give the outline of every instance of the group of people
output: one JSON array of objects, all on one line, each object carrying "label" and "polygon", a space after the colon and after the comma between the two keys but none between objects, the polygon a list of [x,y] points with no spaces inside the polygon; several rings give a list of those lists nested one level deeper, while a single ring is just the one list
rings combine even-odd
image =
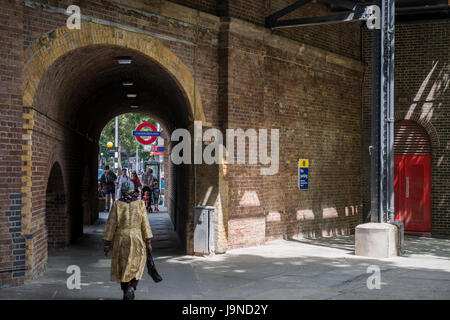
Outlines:
[{"label": "group of people", "polygon": [[[149,167],[140,179],[134,170],[129,178],[127,175],[127,170],[123,169],[119,178],[107,165],[100,179],[101,188],[106,197],[106,209],[109,213],[106,223],[103,236],[104,242],[104,253],[106,257],[112,246],[111,280],[120,282],[124,300],[134,300],[136,290],[138,283],[142,278],[148,255],[152,250],[151,240],[153,236],[148,217],[147,212],[152,210],[151,206],[154,205],[154,210],[158,211],[158,204],[160,193],[157,179],[153,175],[153,170]],[[112,197],[113,203],[110,210],[110,201]],[[115,198],[117,189],[117,201]]]},{"label": "group of people", "polygon": [[[153,171],[151,168],[147,168],[146,172],[142,174],[141,179],[137,175],[136,171],[132,171],[131,178],[127,174],[127,169],[122,169],[121,175],[118,178],[115,173],[106,165],[105,171],[101,177],[100,180],[101,189],[105,196],[105,211],[109,211],[110,208],[111,198],[113,203],[116,198],[116,189],[117,191],[117,199],[122,199],[122,185],[127,181],[133,182],[135,193],[140,194],[141,198],[145,203],[147,211],[152,212],[152,211],[159,212],[158,205],[160,194],[160,190],[158,181],[153,175]],[[153,204],[154,209],[151,208]]]}]

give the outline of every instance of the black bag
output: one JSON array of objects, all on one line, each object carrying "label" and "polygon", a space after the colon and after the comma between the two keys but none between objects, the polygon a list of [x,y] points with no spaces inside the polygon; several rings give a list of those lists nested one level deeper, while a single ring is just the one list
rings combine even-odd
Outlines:
[{"label": "black bag", "polygon": [[162,281],[162,278],[157,271],[150,251],[147,248],[147,265],[148,273],[156,283]]}]

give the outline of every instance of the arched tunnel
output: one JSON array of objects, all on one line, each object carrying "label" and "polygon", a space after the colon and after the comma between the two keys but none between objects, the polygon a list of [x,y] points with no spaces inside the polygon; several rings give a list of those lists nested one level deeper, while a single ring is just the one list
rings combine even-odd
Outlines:
[{"label": "arched tunnel", "polygon": [[[52,148],[48,165],[52,173],[48,175],[45,214],[47,229],[47,237],[41,235],[39,247],[45,248],[44,242],[49,240],[49,246],[66,246],[83,234],[83,210],[97,210],[98,195],[97,191],[98,143],[101,132],[105,125],[117,115],[133,112],[145,114],[160,123],[167,136],[166,146],[170,155],[170,133],[177,128],[188,128],[193,119],[185,94],[171,74],[160,65],[142,53],[122,46],[104,45],[91,45],[70,51],[56,60],[45,72],[36,90],[33,107],[46,117],[64,128],[63,135],[59,137]],[[187,209],[191,201],[189,189],[190,183],[189,164],[175,165],[166,160],[166,180],[169,187],[167,203],[169,215],[182,243],[186,245],[186,225]],[[118,57],[129,57],[132,64],[119,64]],[[128,92],[136,94],[136,99],[127,97]],[[49,213],[59,219],[49,221]],[[52,194],[57,194],[59,202],[52,198]],[[34,256],[34,263],[38,263],[39,256]],[[129,82],[133,85],[124,86],[124,82]],[[132,109],[131,105],[140,106]]]}]

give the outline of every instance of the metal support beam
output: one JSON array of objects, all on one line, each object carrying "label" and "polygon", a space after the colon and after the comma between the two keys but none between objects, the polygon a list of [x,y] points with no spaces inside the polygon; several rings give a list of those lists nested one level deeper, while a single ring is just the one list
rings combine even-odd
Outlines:
[{"label": "metal support beam", "polygon": [[282,17],[304,5],[312,1],[310,0],[305,0],[301,1],[298,1],[291,5],[267,17],[266,18],[266,27],[272,29],[286,28],[290,27],[307,26],[327,24],[350,22],[350,21],[367,20],[371,15],[370,7],[363,4],[359,4],[353,1],[343,0],[338,0],[334,1],[328,0],[320,0],[319,2],[331,5],[335,5],[350,10],[350,11],[328,16],[314,17],[310,17],[293,19],[279,20]]},{"label": "metal support beam", "polygon": [[448,12],[450,8],[450,6],[448,5],[435,5],[431,6],[419,6],[411,7],[397,8],[396,11],[397,14],[422,14],[440,12]]},{"label": "metal support beam", "polygon": [[299,0],[301,1],[297,1],[291,5],[278,11],[271,15],[267,16],[265,20],[266,22],[266,27],[270,28],[271,25],[275,24],[278,19],[305,5],[313,1],[311,0]]},{"label": "metal support beam", "polygon": [[[369,152],[371,161],[370,182],[370,198],[371,202],[370,217],[370,222],[380,222],[379,217],[380,217],[379,210],[379,193],[380,189],[379,180],[380,145],[379,135],[380,129],[380,85],[381,45],[381,29],[372,29],[372,48],[371,52],[372,56],[372,86],[371,109],[371,144],[369,147]],[[376,0],[374,4],[380,6],[379,0]]]},{"label": "metal support beam", "polygon": [[[347,22],[361,20],[367,20],[370,16],[370,6],[375,3],[381,8],[380,2],[375,0],[369,2],[361,3],[356,1],[346,0],[315,0],[316,2],[324,4],[330,7],[332,11],[337,11],[337,14],[323,17],[309,17],[294,19],[278,20],[281,18],[313,1],[311,0],[300,0],[266,17],[266,27],[272,29],[326,24]],[[400,2],[400,7],[395,9],[395,13],[399,22],[410,22],[435,19],[448,19],[450,16],[450,2],[446,3],[442,1],[427,1],[424,5],[424,1],[408,1]],[[342,10],[348,10],[347,12]]]},{"label": "metal support beam", "polygon": [[[372,77],[372,95],[371,144],[370,148],[371,162],[371,222],[394,222],[394,157],[393,153],[394,131],[394,45],[395,11],[395,0],[374,0],[381,10],[381,30],[373,30],[372,59],[373,72]],[[338,7],[347,9],[352,11],[331,16],[280,20],[277,19],[311,1],[299,1],[288,7],[266,18],[266,26],[272,29],[345,22],[372,18],[373,10],[371,6],[346,0],[317,0],[319,2]]]},{"label": "metal support beam", "polygon": [[394,221],[394,156],[393,152],[394,130],[394,45],[395,11],[395,0],[381,0],[381,33],[380,92],[380,154],[379,171],[380,175],[379,182],[380,189],[379,198],[379,222],[389,222]]},{"label": "metal support beam", "polygon": [[339,14],[329,16],[315,17],[308,18],[290,19],[277,21],[270,27],[273,29],[288,28],[292,27],[307,26],[319,25],[326,24],[341,23],[360,20],[366,20],[366,16],[362,13],[358,13],[350,12],[349,13]]},{"label": "metal support beam", "polygon": [[340,7],[354,11],[360,9],[358,8],[363,8],[366,6],[362,4],[360,4],[354,1],[344,0],[318,0],[319,3],[322,3],[334,6],[335,7]]}]

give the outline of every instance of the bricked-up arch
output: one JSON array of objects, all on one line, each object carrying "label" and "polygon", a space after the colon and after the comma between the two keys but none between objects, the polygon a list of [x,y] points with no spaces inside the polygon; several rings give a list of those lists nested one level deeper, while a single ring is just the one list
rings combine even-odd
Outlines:
[{"label": "bricked-up arch", "polygon": [[56,161],[52,168],[48,179],[46,191],[45,212],[45,222],[47,230],[47,239],[48,247],[52,248],[59,247],[63,247],[68,244],[69,240],[66,230],[68,227],[68,223],[66,205],[66,199],[64,189],[63,173],[60,165]]}]

